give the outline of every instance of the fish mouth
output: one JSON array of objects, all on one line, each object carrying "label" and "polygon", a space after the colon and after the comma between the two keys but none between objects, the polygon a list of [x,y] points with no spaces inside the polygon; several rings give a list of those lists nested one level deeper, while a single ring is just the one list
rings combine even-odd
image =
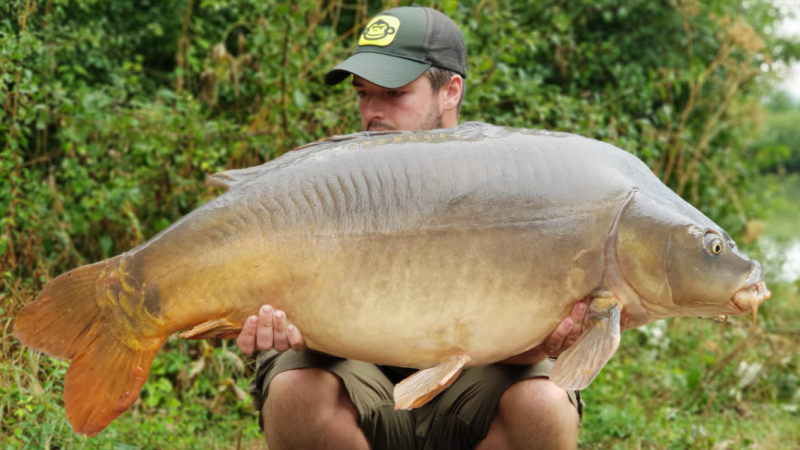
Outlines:
[{"label": "fish mouth", "polygon": [[752,313],[755,317],[758,308],[763,301],[771,297],[771,293],[767,287],[760,266],[759,262],[755,262],[754,266],[744,286],[732,296],[731,302],[738,311],[736,315],[740,315]]},{"label": "fish mouth", "polygon": [[736,292],[732,298],[732,303],[741,314],[745,314],[750,313],[757,309],[763,301],[771,297],[771,293],[763,280],[749,285]]}]

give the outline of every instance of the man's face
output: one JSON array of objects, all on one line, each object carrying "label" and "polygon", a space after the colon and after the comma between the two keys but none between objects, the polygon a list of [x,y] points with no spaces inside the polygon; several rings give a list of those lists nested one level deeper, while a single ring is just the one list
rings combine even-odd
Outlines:
[{"label": "man's face", "polygon": [[424,74],[407,85],[393,89],[383,88],[355,75],[352,83],[359,97],[359,109],[363,131],[400,130],[406,130],[410,131],[434,129],[442,127],[442,116],[440,104],[440,95],[434,93],[429,79]]}]

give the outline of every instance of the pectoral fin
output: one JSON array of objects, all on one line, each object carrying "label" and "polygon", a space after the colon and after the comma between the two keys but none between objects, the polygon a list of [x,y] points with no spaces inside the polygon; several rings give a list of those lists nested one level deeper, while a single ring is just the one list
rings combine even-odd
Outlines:
[{"label": "pectoral fin", "polygon": [[457,378],[463,368],[472,358],[468,355],[459,355],[434,367],[419,371],[396,385],[394,390],[395,410],[407,410],[422,406],[452,384]]},{"label": "pectoral fin", "polygon": [[242,324],[235,323],[226,317],[205,322],[196,326],[190,330],[180,333],[179,337],[186,339],[194,339],[198,340],[231,335],[238,335],[242,328]]},{"label": "pectoral fin", "polygon": [[589,310],[588,328],[566,352],[559,356],[550,375],[550,380],[562,389],[569,390],[581,390],[588,386],[615,353],[619,345],[621,331],[620,326],[620,319],[622,304],[615,298],[598,298],[593,300]]}]

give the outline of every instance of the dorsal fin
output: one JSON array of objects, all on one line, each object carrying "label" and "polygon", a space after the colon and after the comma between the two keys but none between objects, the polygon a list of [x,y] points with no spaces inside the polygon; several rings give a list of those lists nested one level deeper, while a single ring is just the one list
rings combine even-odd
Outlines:
[{"label": "dorsal fin", "polygon": [[336,135],[324,138],[299,147],[293,150],[294,151],[307,149],[316,147],[324,144],[335,143],[366,137],[396,134],[407,134],[411,133],[398,130],[386,130],[384,131],[365,131],[344,135]]},{"label": "dorsal fin", "polygon": [[278,158],[261,165],[247,168],[229,170],[216,173],[206,178],[205,185],[208,187],[221,187],[227,189],[235,187],[268,171],[277,169],[289,163],[297,162],[296,160],[316,151],[325,149],[332,144],[364,137],[379,135],[403,133],[400,131],[389,131],[371,132],[367,131],[345,135],[337,135],[322,139],[299,147],[286,153]]},{"label": "dorsal fin", "polygon": [[261,173],[265,170],[265,165],[261,165],[242,169],[237,169],[220,172],[208,176],[205,182],[205,186],[210,187],[222,187],[228,189],[240,184],[249,179]]}]

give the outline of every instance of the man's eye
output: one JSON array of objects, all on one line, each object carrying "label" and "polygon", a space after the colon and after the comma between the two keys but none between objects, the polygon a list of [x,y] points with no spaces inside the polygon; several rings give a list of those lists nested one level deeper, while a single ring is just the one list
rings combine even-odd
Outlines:
[{"label": "man's eye", "polygon": [[397,97],[401,96],[404,92],[398,91],[388,91],[388,95],[393,97]]},{"label": "man's eye", "polygon": [[366,96],[366,92],[364,91],[357,91],[357,95],[361,98],[367,97]]}]

